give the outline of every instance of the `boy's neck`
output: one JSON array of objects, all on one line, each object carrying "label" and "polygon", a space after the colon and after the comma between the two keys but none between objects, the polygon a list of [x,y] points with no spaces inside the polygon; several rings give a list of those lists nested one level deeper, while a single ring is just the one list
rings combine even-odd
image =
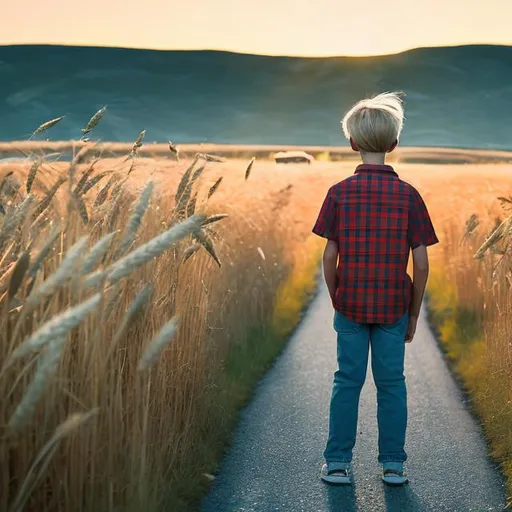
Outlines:
[{"label": "boy's neck", "polygon": [[385,164],[386,153],[374,153],[360,152],[360,155],[362,160],[364,164],[383,165]]}]

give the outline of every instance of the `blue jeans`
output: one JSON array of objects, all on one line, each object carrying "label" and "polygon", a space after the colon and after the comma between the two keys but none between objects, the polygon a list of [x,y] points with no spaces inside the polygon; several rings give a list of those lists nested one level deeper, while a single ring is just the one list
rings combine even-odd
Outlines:
[{"label": "blue jeans", "polygon": [[373,377],[377,390],[377,414],[379,437],[378,462],[403,462],[408,458],[404,449],[407,419],[407,396],[404,372],[405,338],[408,321],[408,312],[394,324],[362,324],[352,321],[336,310],[334,318],[334,328],[337,333],[337,353],[338,369],[334,374],[334,380],[330,405],[329,434],[324,454],[327,463],[340,462],[351,462],[353,450],[356,440],[359,400],[361,390],[366,378],[369,349],[371,343],[371,360]]}]

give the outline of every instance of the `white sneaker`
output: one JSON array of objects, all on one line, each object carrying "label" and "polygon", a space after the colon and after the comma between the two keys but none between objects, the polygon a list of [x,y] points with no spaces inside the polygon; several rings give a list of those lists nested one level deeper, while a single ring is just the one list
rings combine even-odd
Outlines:
[{"label": "white sneaker", "polygon": [[392,462],[388,463],[383,463],[383,470],[382,479],[385,484],[392,486],[402,486],[408,483],[409,481],[403,470],[403,464],[398,462]]},{"label": "white sneaker", "polygon": [[329,484],[336,485],[349,485],[352,483],[351,478],[351,470],[350,463],[331,463],[329,470],[328,466],[325,462],[321,469],[321,479],[325,482]]}]

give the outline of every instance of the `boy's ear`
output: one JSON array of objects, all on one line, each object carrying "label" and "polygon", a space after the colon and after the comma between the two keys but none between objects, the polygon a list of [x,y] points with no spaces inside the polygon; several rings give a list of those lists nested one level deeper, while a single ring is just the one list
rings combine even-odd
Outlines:
[{"label": "boy's ear", "polygon": [[359,149],[357,145],[354,140],[350,136],[350,144],[353,151],[359,152]]},{"label": "boy's ear", "polygon": [[392,152],[397,146],[398,144],[398,140],[395,140],[395,141],[392,145],[388,151],[388,153]]}]

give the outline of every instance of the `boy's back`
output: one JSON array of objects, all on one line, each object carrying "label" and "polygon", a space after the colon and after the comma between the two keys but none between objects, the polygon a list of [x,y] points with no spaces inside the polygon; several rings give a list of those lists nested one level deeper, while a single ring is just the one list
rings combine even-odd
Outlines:
[{"label": "boy's back", "polygon": [[352,320],[362,323],[394,323],[408,310],[411,299],[412,281],[407,272],[410,247],[414,248],[421,244],[428,245],[435,242],[432,236],[434,231],[423,200],[415,188],[400,179],[392,167],[388,165],[362,164],[356,168],[354,175],[338,183],[329,189],[313,232],[319,235],[337,242],[339,262],[337,270],[337,284],[334,307]]}]

